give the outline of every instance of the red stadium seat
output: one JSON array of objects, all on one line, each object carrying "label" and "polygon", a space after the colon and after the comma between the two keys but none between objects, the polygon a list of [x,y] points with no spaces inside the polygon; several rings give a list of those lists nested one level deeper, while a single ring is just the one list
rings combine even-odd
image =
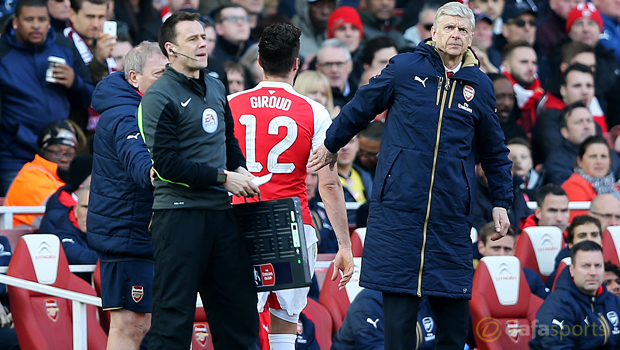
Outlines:
[{"label": "red stadium seat", "polygon": [[470,302],[470,309],[477,346],[478,350],[522,350],[529,349],[528,342],[531,338],[533,327],[536,317],[536,313],[543,300],[531,293],[530,289],[518,259],[513,256],[490,256],[481,259],[474,274],[472,298]]},{"label": "red stadium seat", "polygon": [[602,239],[602,243],[604,254],[604,259],[606,262],[609,261],[620,267],[620,226],[609,226],[603,233]]},{"label": "red stadium seat", "polygon": [[331,348],[332,342],[332,332],[333,322],[329,311],[319,303],[308,297],[308,304],[302,312],[311,320],[312,320],[315,326],[315,336],[321,349],[327,350]]},{"label": "red stadium seat", "polygon": [[192,337],[192,349],[196,350],[197,349],[214,350],[209,326],[207,321],[207,317],[202,307],[197,307],[196,309],[194,322],[193,326]]},{"label": "red stadium seat", "polygon": [[547,278],[553,271],[555,267],[555,257],[564,245],[563,240],[563,235],[560,229],[554,226],[534,226],[525,228],[517,241],[515,252],[515,256],[519,258],[522,266],[527,267],[537,272],[541,277],[545,283]]},{"label": "red stadium seat", "polygon": [[0,229],[0,236],[6,236],[8,239],[12,250],[15,250],[16,246],[20,239],[23,235],[36,233],[39,230],[36,228],[12,228],[10,229]]},{"label": "red stadium seat", "polygon": [[212,350],[214,349],[211,335],[209,327],[208,322],[194,322],[193,326],[192,339],[192,349],[196,350],[199,349]]},{"label": "red stadium seat", "polygon": [[556,273],[551,292],[553,292],[555,289],[558,277],[560,276],[560,274],[564,268],[571,265],[571,257],[567,257],[563,259],[562,259],[557,269],[557,273]]},{"label": "red stadium seat", "polygon": [[[19,288],[8,286],[15,328],[21,348],[31,350],[72,349],[73,345],[72,328],[72,301]],[[57,236],[49,234],[24,235],[15,248],[8,270],[8,275],[14,277],[81,293],[96,296],[95,290],[89,284],[69,271],[68,263],[63,249]],[[87,308],[88,350],[106,349],[107,337],[96,318],[96,307],[88,304]]]},{"label": "red stadium seat", "polygon": [[360,236],[358,232],[361,229],[356,229],[356,230],[352,232],[350,236],[352,253],[354,257],[360,257],[362,256],[363,248],[363,243]]},{"label": "red stadium seat", "polygon": [[330,266],[325,277],[325,280],[319,295],[319,303],[327,309],[331,316],[333,322],[332,337],[342,325],[345,316],[350,303],[361,289],[359,286],[359,273],[361,265],[361,258],[354,258],[355,268],[353,276],[350,281],[342,291],[338,289],[339,278],[334,281],[330,280],[333,273],[333,262]]}]

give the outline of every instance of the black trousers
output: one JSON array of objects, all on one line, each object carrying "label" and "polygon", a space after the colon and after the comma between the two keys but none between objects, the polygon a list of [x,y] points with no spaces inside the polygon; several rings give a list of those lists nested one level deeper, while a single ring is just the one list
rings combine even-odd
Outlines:
[{"label": "black trousers", "polygon": [[215,349],[238,350],[255,349],[259,326],[256,289],[249,257],[242,238],[238,230],[232,209],[220,211],[171,209],[154,211],[152,225],[155,266],[152,323],[149,335],[148,350],[186,350],[190,348],[195,311],[196,293],[200,293],[211,331]]},{"label": "black trousers", "polygon": [[[385,342],[385,350],[413,350],[416,346],[416,324],[420,298],[411,294],[383,293],[384,332]],[[435,345],[435,350],[462,350],[467,340],[468,326],[468,300],[462,299],[453,299],[429,296],[428,298],[436,326]]]}]

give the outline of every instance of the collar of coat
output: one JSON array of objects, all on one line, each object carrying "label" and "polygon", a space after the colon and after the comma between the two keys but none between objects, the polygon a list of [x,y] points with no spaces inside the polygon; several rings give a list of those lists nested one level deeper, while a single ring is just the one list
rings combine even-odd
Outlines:
[{"label": "collar of coat", "polygon": [[[461,69],[453,76],[453,79],[457,79],[466,80],[477,85],[478,85],[479,61],[471,48],[468,48],[463,56],[462,65]],[[429,56],[431,62],[436,69],[441,75],[445,70],[444,65],[439,54],[435,49],[436,44],[433,40],[429,40],[419,44],[416,50],[416,52]]]}]

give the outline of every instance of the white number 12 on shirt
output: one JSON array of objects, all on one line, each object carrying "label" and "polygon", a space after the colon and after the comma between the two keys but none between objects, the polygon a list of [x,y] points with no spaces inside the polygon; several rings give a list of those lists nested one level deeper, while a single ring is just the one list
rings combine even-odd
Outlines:
[{"label": "white number 12 on shirt", "polygon": [[[279,127],[286,127],[286,136],[268,152],[267,161],[267,170],[272,173],[279,173],[281,174],[292,173],[295,168],[295,163],[278,163],[278,157],[293,145],[298,135],[298,127],[296,122],[292,118],[285,116],[279,116],[272,119],[269,124],[268,130],[268,134],[273,135],[279,135]],[[248,170],[253,173],[258,173],[262,171],[263,165],[256,160],[256,116],[248,114],[240,116],[239,123],[245,126],[246,160]]]}]

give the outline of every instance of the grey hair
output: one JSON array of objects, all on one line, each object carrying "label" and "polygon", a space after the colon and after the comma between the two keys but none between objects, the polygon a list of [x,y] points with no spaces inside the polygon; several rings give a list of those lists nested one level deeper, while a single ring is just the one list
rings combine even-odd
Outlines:
[{"label": "grey hair", "polygon": [[427,11],[431,10],[436,13],[438,9],[438,6],[434,4],[425,3],[419,13],[418,18],[418,22],[422,22],[424,17],[424,13]]},{"label": "grey hair", "polygon": [[125,58],[125,63],[124,68],[125,78],[128,82],[129,78],[129,72],[134,71],[142,75],[145,64],[147,60],[151,57],[155,55],[163,55],[158,43],[148,41],[144,41],[138,45],[128,52]]},{"label": "grey hair", "polygon": [[77,194],[78,198],[81,198],[82,194],[87,191],[90,191],[91,186],[90,183],[79,188],[79,190]]},{"label": "grey hair", "polygon": [[471,26],[471,31],[470,35],[472,35],[475,28],[475,17],[473,12],[471,9],[459,2],[448,2],[437,10],[434,23],[435,30],[439,30],[439,24],[444,16],[456,16],[465,18],[469,19]]},{"label": "grey hair", "polygon": [[322,42],[322,43],[317,54],[317,63],[318,61],[319,63],[320,59],[321,50],[326,47],[336,48],[343,49],[345,52],[347,61],[351,60],[352,59],[351,54],[347,46],[343,42],[338,39],[334,38],[331,39],[328,39]]}]

